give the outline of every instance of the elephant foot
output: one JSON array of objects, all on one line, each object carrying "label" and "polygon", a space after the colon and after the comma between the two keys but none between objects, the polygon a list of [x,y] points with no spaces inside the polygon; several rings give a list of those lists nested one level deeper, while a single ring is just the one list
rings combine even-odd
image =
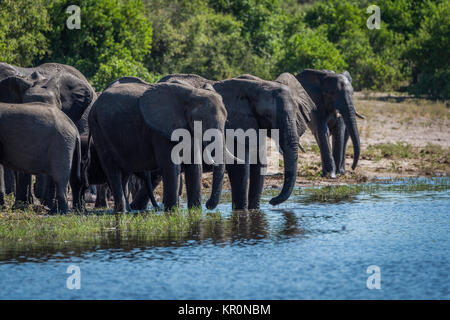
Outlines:
[{"label": "elephant foot", "polygon": [[33,204],[31,203],[21,201],[17,201],[13,204],[12,209],[13,210],[24,210],[26,209],[31,205]]},{"label": "elephant foot", "polygon": [[[148,202],[144,203],[139,202],[135,202],[133,201],[130,205],[131,209],[134,210],[140,211],[144,211],[148,210]],[[158,210],[159,208],[160,207],[155,207],[155,210]]]},{"label": "elephant foot", "polygon": [[322,177],[327,178],[336,179],[337,177],[335,173],[333,172],[329,173],[322,173]]},{"label": "elephant foot", "polygon": [[69,213],[69,208],[63,209],[59,209],[54,207],[54,208],[49,211],[48,214],[51,215],[56,215],[61,214],[61,215]]},{"label": "elephant foot", "polygon": [[96,195],[95,195],[90,192],[86,192],[84,198],[85,198],[85,202],[88,203],[95,203],[96,201]]},{"label": "elephant foot", "polygon": [[342,175],[342,176],[346,174],[346,173],[345,169],[342,169],[337,171],[337,175]]},{"label": "elephant foot", "polygon": [[109,208],[109,206],[106,200],[102,200],[104,201],[96,201],[95,204],[94,208]]}]

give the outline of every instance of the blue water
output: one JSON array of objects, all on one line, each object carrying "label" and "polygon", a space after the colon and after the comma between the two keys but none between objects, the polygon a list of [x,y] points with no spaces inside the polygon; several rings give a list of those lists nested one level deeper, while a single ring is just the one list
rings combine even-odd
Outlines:
[{"label": "blue water", "polygon": [[[218,206],[226,223],[211,228],[201,227],[187,241],[175,242],[168,241],[157,244],[136,244],[119,240],[105,247],[93,246],[75,251],[53,252],[11,252],[0,260],[0,299],[450,299],[450,192],[447,190],[405,193],[387,192],[357,195],[351,202],[331,203],[305,203],[300,196],[292,196],[289,201],[275,208],[266,204],[259,213],[231,213],[229,203]],[[70,290],[66,288],[67,268],[71,265],[79,266],[81,273],[81,290]],[[367,268],[373,264],[380,268],[381,289],[369,290],[366,285],[368,276]]]}]

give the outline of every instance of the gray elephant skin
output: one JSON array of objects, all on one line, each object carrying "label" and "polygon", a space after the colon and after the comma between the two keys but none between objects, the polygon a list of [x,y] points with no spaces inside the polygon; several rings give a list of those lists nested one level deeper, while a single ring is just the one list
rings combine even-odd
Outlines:
[{"label": "gray elephant skin", "polygon": [[[351,78],[348,72],[337,74],[332,71],[322,70],[305,69],[295,77],[314,102],[317,108],[310,113],[311,120],[308,124],[319,146],[322,160],[322,166],[323,176],[336,177],[336,173],[340,174],[345,173],[345,149],[349,136],[353,142],[354,154],[352,169],[356,169],[360,154],[360,140],[356,120],[356,116],[362,117],[357,112],[353,100],[353,88],[351,82]],[[333,154],[331,151],[329,140],[330,133],[332,137],[333,149]]]},{"label": "gray elephant skin", "polygon": [[[64,113],[72,120],[81,134],[88,134],[88,123],[87,119],[91,105],[97,96],[95,92],[85,77],[76,69],[70,66],[54,63],[46,63],[33,68],[23,68],[14,66],[4,63],[0,63],[0,102],[13,103],[41,102],[59,106]],[[16,184],[16,201],[28,203],[32,203],[33,199],[31,189],[31,176],[27,174],[17,173],[18,180]],[[54,186],[48,183],[44,177],[38,176],[36,180],[35,190],[36,195],[47,204],[53,201],[53,196],[51,191]],[[13,191],[14,176],[9,169],[6,169],[5,175],[7,191]]]},{"label": "gray elephant skin", "polygon": [[[261,129],[279,129],[280,146],[284,159],[284,180],[282,189],[279,195],[269,200],[272,205],[280,204],[289,198],[295,185],[298,157],[298,136],[296,123],[297,109],[287,86],[274,82],[241,78],[237,78],[221,81],[211,81],[197,75],[187,74],[174,74],[162,78],[160,82],[182,81],[198,88],[210,86],[221,96],[228,113],[226,129],[240,129],[244,130],[253,129],[257,132]],[[259,158],[256,164],[249,164],[247,160],[246,164],[227,164],[226,168],[230,181],[232,192],[232,208],[238,210],[245,209],[259,209],[265,176],[260,173],[265,165]]]},{"label": "gray elephant skin", "polygon": [[[115,211],[123,212],[128,210],[124,193],[124,187],[130,175],[135,173],[156,170],[161,170],[164,184],[163,195],[164,210],[169,210],[178,204],[178,186],[181,167],[172,161],[171,152],[176,143],[170,140],[174,129],[187,129],[193,137],[194,121],[201,121],[203,133],[208,129],[217,129],[223,134],[227,113],[220,96],[214,92],[179,84],[163,83],[151,85],[137,78],[127,77],[116,81],[103,91],[94,104],[89,115],[89,125],[99,158],[115,200]],[[193,163],[185,165],[185,176],[187,192],[188,208],[201,207],[201,187],[202,165]],[[211,197],[208,201],[210,208],[218,203],[224,175],[224,165],[218,164],[214,170]]]},{"label": "gray elephant skin", "polygon": [[[80,137],[77,129],[71,120],[62,112],[58,108],[48,104],[38,103],[28,103],[20,104],[0,103],[0,163],[6,167],[28,174],[44,174],[50,177],[56,186],[57,201],[52,208],[52,212],[66,213],[69,209],[66,197],[66,191],[70,178],[71,184],[80,181],[81,163],[81,152]],[[4,200],[4,184],[1,182],[0,199]]]}]

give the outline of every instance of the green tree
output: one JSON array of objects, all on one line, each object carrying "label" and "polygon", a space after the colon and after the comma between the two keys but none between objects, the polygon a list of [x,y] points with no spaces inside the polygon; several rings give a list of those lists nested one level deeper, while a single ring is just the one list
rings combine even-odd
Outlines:
[{"label": "green tree", "polygon": [[291,36],[286,44],[285,55],[283,59],[278,64],[279,73],[288,71],[294,74],[300,72],[306,68],[319,69],[329,69],[339,72],[345,69],[347,65],[345,62],[343,57],[333,43],[329,42],[323,29],[314,30],[304,27],[297,33]]},{"label": "green tree", "polygon": [[[152,35],[151,23],[146,18],[144,12],[144,3],[140,0],[55,0],[49,1],[49,11],[52,22],[53,28],[48,34],[51,44],[51,53],[47,56],[47,60],[70,64],[77,68],[88,77],[94,76],[101,65],[110,61],[114,57],[118,59],[127,59],[131,57],[138,62],[144,61],[151,51]],[[81,10],[81,28],[71,30],[67,28],[66,21],[69,16],[66,12],[68,5],[78,5]]]},{"label": "green tree", "polygon": [[135,61],[131,57],[125,58],[119,58],[114,56],[109,60],[104,63],[101,63],[99,68],[97,72],[92,79],[92,82],[97,91],[101,91],[114,81],[124,76],[133,76],[138,77],[148,82],[153,83],[158,81],[160,77],[149,72],[147,68],[140,62]]},{"label": "green tree", "polygon": [[439,4],[435,4],[429,1],[429,6],[426,10],[422,23],[416,37],[411,39],[408,43],[408,49],[406,56],[412,65],[417,77],[417,83],[413,84],[410,89],[414,93],[423,94],[427,94],[437,98],[446,99],[450,99],[450,18],[450,2],[446,1]]},{"label": "green tree", "polygon": [[25,67],[30,67],[47,53],[48,47],[48,42],[44,34],[50,31],[51,27],[48,15],[42,0],[31,1],[23,0],[0,0],[0,61]]}]

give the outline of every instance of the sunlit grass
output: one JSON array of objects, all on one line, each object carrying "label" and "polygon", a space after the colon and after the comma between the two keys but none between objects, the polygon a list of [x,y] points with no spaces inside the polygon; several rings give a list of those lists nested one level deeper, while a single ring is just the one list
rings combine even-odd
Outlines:
[{"label": "sunlit grass", "polygon": [[153,211],[141,213],[111,214],[106,213],[102,214],[91,213],[87,214],[72,214],[50,216],[40,214],[34,211],[28,210],[16,211],[6,210],[0,213],[0,241],[14,241],[36,243],[44,245],[50,243],[72,241],[94,241],[104,237],[111,233],[120,232],[121,236],[126,239],[128,235],[134,235],[138,234],[142,237],[149,240],[155,239],[163,235],[169,235],[175,239],[182,237],[184,233],[192,229],[193,225],[198,224],[201,220],[202,215],[200,210],[193,210],[189,211],[180,209],[169,213],[158,213]]},{"label": "sunlit grass", "polygon": [[[432,180],[414,178],[397,180],[395,179],[390,179],[374,183],[346,185],[337,185],[309,188],[298,188],[293,191],[293,196],[297,197],[295,201],[304,203],[317,202],[333,202],[350,201],[360,194],[373,194],[382,192],[403,193],[427,191],[444,191],[450,189],[450,177],[444,177],[442,178],[436,178]],[[277,190],[271,190],[264,194],[275,196],[279,191]]]}]

